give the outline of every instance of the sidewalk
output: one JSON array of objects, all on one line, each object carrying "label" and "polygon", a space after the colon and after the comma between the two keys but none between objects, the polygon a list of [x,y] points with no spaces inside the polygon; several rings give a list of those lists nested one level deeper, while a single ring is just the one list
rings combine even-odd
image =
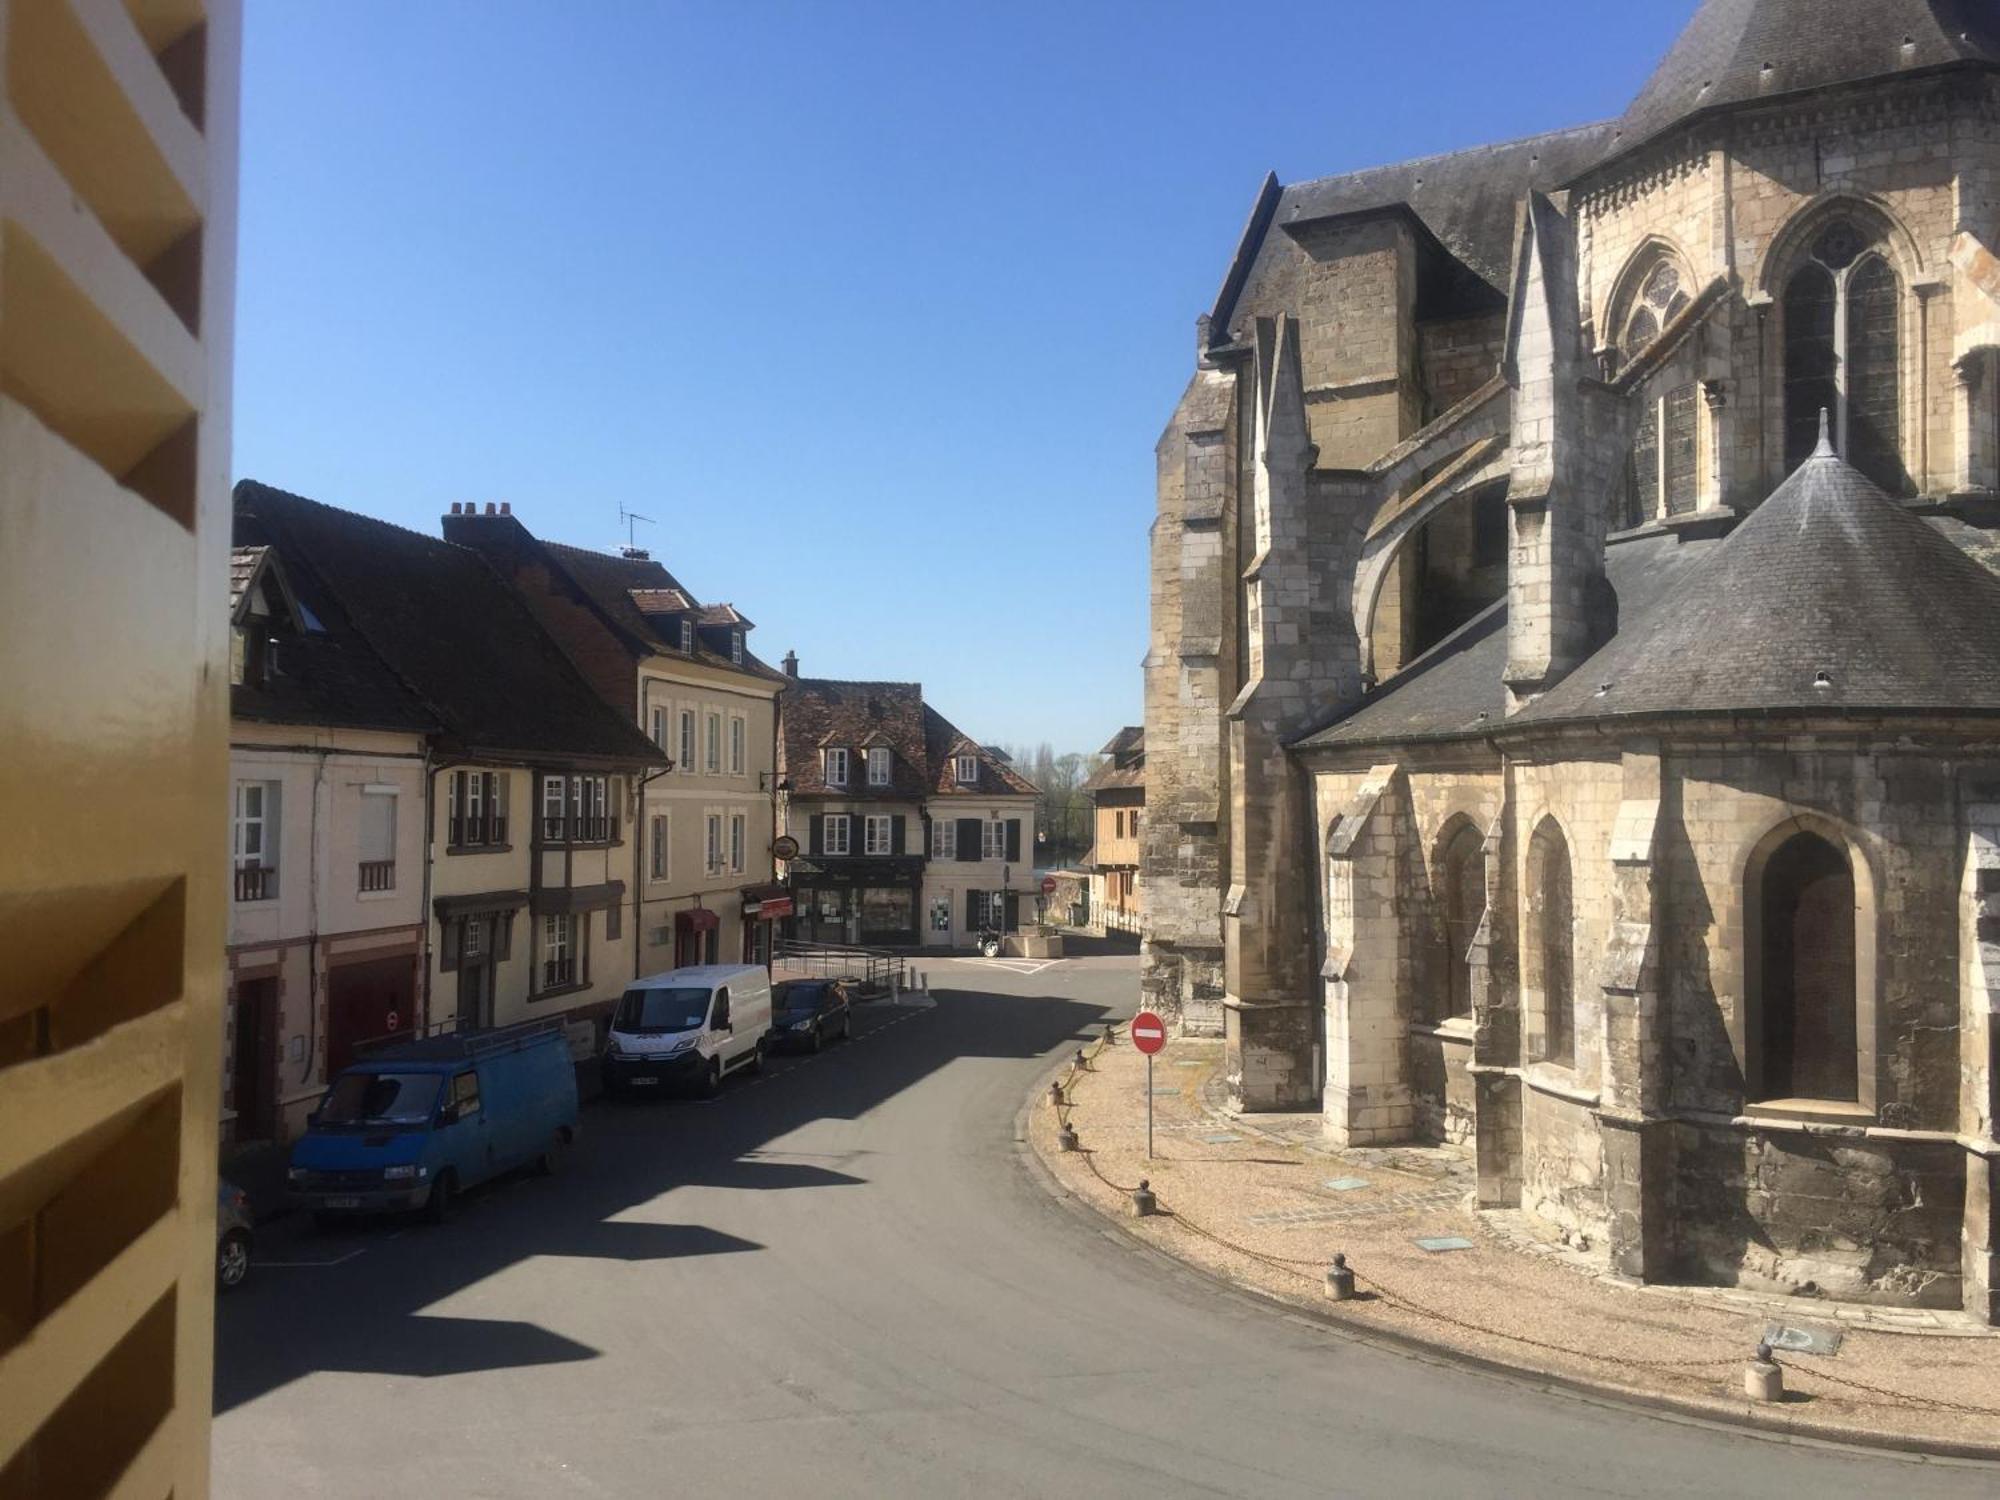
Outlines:
[{"label": "sidewalk", "polygon": [[[1644,1287],[1610,1276],[1589,1249],[1554,1245],[1521,1214],[1482,1214],[1471,1208],[1472,1168],[1468,1152],[1415,1146],[1335,1152],[1323,1143],[1316,1115],[1231,1117],[1221,1112],[1220,1042],[1177,1040],[1154,1060],[1155,1154],[1145,1160],[1146,1064],[1121,1035],[1068,1085],[1069,1117],[1084,1150],[1059,1151],[1057,1113],[1043,1096],[1029,1111],[1028,1142],[1061,1188],[1154,1247],[1208,1272],[1370,1335],[1682,1413],[1829,1440],[2000,1460],[2000,1333],[1956,1314],[1880,1309],[1705,1288]],[[1838,1344],[1831,1356],[1780,1350],[1787,1398],[1769,1406],[1743,1399],[1743,1368],[1774,1325]],[[1359,1282],[1357,1300],[1336,1304],[1325,1295],[1325,1269],[1343,1251]],[[1156,1218],[1133,1218],[1129,1190],[1145,1178],[1159,1199]]]}]

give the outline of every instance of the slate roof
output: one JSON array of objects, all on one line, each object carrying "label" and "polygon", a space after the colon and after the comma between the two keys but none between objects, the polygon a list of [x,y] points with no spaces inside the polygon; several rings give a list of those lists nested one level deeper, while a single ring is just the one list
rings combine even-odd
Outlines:
[{"label": "slate roof", "polygon": [[2000,7],[1987,0],[1705,0],[1621,118],[1614,150],[1622,152],[1696,116],[1720,108],[1840,84],[1941,67],[2000,64]]},{"label": "slate roof", "polygon": [[448,745],[473,751],[550,760],[585,759],[627,764],[664,762],[663,752],[598,698],[485,559],[469,549],[247,480],[234,490],[236,539],[240,544],[276,546],[303,601],[336,637],[346,635],[365,645],[386,679]]},{"label": "slate roof", "polygon": [[1091,794],[1120,789],[1143,789],[1146,780],[1144,755],[1145,733],[1142,726],[1125,726],[1098,753],[1106,758],[1082,784],[1081,790]]},{"label": "slate roof", "polygon": [[[791,782],[793,796],[832,796],[851,799],[910,800],[942,795],[1033,795],[1037,788],[974,742],[923,702],[921,684],[823,679],[790,679],[780,701],[782,774]],[[890,786],[869,787],[860,748],[883,742],[892,749]],[[848,747],[852,753],[847,787],[828,787],[824,779],[823,747]],[[980,782],[962,787],[953,781],[953,755],[975,753],[980,759]]]},{"label": "slate roof", "polygon": [[[537,539],[551,563],[576,585],[634,648],[647,651],[664,650],[680,652],[679,624],[667,625],[665,616],[687,609],[695,612],[697,626],[748,621],[736,616],[734,621],[706,617],[717,607],[735,612],[731,606],[702,607],[662,564],[650,558],[627,558]],[[766,680],[786,680],[782,674],[746,650],[741,666],[697,638],[693,658],[713,667],[747,673]],[[668,596],[677,595],[684,603],[675,607]]]},{"label": "slate roof", "polygon": [[1653,612],[1617,637],[1513,720],[1516,725],[1640,715],[1782,711],[2000,713],[2000,579],[1822,445],[1674,591],[1670,607]]}]

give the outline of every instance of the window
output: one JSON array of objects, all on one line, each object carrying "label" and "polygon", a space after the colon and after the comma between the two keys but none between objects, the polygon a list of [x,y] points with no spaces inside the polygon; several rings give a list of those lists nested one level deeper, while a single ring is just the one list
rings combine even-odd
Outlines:
[{"label": "window", "polygon": [[670,873],[670,817],[667,813],[653,814],[649,821],[649,878],[658,881],[668,880]]},{"label": "window", "polygon": [[1670,322],[1690,304],[1677,263],[1662,256],[1646,274],[1626,318],[1618,342],[1619,364],[1626,367],[1654,341]]},{"label": "window", "polygon": [[1698,507],[1698,386],[1690,382],[1659,395],[1642,397],[1630,453],[1624,526],[1644,525],[1661,517],[1689,513]]},{"label": "window", "polygon": [[691,656],[694,654],[694,627],[691,619],[683,618],[680,624],[680,648],[683,654]]},{"label": "window", "polygon": [[541,816],[541,834],[544,843],[559,843],[565,840],[567,828],[566,814],[567,796],[567,780],[559,776],[545,776],[542,781]]},{"label": "window", "polygon": [[847,785],[848,773],[848,751],[843,748],[829,748],[823,752],[825,760],[825,780],[827,785],[841,787]]},{"label": "window", "polygon": [[1909,486],[1900,458],[1899,283],[1876,237],[1844,217],[1829,224],[1814,238],[1805,260],[1787,282],[1783,299],[1785,419],[1785,456],[1788,470],[1803,461],[1818,446],[1820,411],[1827,412],[1833,448],[1887,491],[1898,494]]},{"label": "window", "polygon": [[579,951],[580,944],[579,919],[576,914],[550,914],[543,917],[541,925],[542,952],[539,969],[540,989],[545,991],[582,982],[583,971]]},{"label": "window", "polygon": [[1114,816],[1114,837],[1121,839],[1125,836],[1125,814],[1121,811],[1115,811]]},{"label": "window", "polygon": [[251,902],[276,898],[277,890],[277,842],[279,787],[277,782],[245,781],[237,782],[233,826],[233,856],[236,901]]},{"label": "window", "polygon": [[869,786],[884,787],[890,785],[891,777],[891,753],[888,747],[870,747],[866,753],[867,777]]},{"label": "window", "polygon": [[450,1106],[462,1120],[476,1117],[481,1111],[481,1098],[477,1073],[472,1070],[455,1075],[453,1082]]},{"label": "window", "polygon": [[937,897],[932,900],[930,907],[930,929],[935,932],[948,933],[951,929],[951,901],[949,897]]},{"label": "window", "polygon": [[1004,822],[993,820],[984,820],[982,824],[982,858],[990,860],[1006,859],[1006,830]]},{"label": "window", "polygon": [[849,851],[849,817],[845,815],[828,815],[823,820],[823,835],[824,853],[828,855],[847,855]]},{"label": "window", "polygon": [[447,828],[448,846],[454,848],[474,848],[506,844],[508,835],[506,800],[509,777],[502,773],[461,770],[451,774],[447,790]]},{"label": "window", "polygon": [[1529,984],[1540,1001],[1531,1020],[1539,1020],[1540,1038],[1534,1056],[1565,1066],[1575,1066],[1574,932],[1570,852],[1564,834],[1552,818],[1545,818],[1535,831],[1530,848],[1529,940],[1532,945]]},{"label": "window", "polygon": [[1139,832],[1142,810],[1135,808],[1130,811],[1128,818],[1128,832],[1129,836],[1136,838]]},{"label": "window", "polygon": [[1432,1008],[1434,1020],[1473,1015],[1470,952],[1486,907],[1484,840],[1478,828],[1467,819],[1449,836],[1440,862],[1445,952],[1445,986]]},{"label": "window", "polygon": [[1760,984],[1755,1031],[1759,1050],[1754,1071],[1761,1099],[1803,1098],[1855,1102],[1860,1100],[1857,1016],[1856,895],[1854,876],[1846,854],[1827,838],[1801,831],[1786,840],[1765,861],[1757,889],[1746,895],[1759,903],[1756,966]]},{"label": "window", "polygon": [[747,838],[747,820],[743,813],[735,813],[730,816],[729,839],[730,865],[732,872],[740,874],[744,870]]},{"label": "window", "polygon": [[722,717],[719,713],[711,712],[707,714],[706,769],[710,774],[719,774],[722,768]]},{"label": "window", "polygon": [[745,773],[747,730],[746,721],[740,717],[731,717],[729,725],[729,774],[740,776]]},{"label": "window", "polygon": [[461,967],[465,967],[468,963],[479,959],[485,954],[488,919],[482,916],[469,916],[461,919],[459,954]]},{"label": "window", "polygon": [[723,868],[723,821],[721,813],[711,813],[706,816],[706,868],[710,875],[719,874]]},{"label": "window", "polygon": [[957,826],[955,820],[941,816],[933,819],[931,826],[931,858],[939,860],[955,860],[957,852],[956,836]]},{"label": "window", "polygon": [[891,851],[891,817],[871,814],[864,819],[864,854],[869,855],[888,855]]},{"label": "window", "polygon": [[731,633],[730,653],[732,662],[738,665],[742,664],[744,657],[744,636],[742,630],[734,629]]},{"label": "window", "polygon": [[682,708],[679,713],[679,770],[692,773],[696,767],[696,728],[694,711]]},{"label": "window", "polygon": [[396,796],[394,792],[364,789],[360,799],[358,826],[358,890],[363,893],[391,891],[395,886]]},{"label": "window", "polygon": [[668,750],[667,727],[667,709],[656,707],[651,710],[650,737],[662,751]]},{"label": "window", "polygon": [[577,776],[570,778],[572,811],[571,838],[578,842],[609,842],[614,834],[609,814],[608,778],[601,776]]},{"label": "window", "polygon": [[976,784],[978,777],[978,760],[975,755],[964,754],[954,757],[954,773],[956,782],[965,785]]}]

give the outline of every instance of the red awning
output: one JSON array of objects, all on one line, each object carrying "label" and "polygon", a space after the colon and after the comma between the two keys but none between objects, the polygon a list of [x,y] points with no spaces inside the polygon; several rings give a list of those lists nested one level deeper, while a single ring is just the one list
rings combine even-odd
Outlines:
[{"label": "red awning", "polygon": [[792,915],[794,910],[793,900],[789,895],[768,897],[754,905],[746,905],[744,915],[766,921]]},{"label": "red awning", "polygon": [[675,912],[675,925],[691,931],[703,931],[716,929],[719,925],[719,917],[714,911],[704,908],[695,908]]}]

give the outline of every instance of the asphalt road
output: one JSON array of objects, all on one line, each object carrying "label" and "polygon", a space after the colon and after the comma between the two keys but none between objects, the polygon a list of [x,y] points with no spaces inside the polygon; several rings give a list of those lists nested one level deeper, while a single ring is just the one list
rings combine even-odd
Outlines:
[{"label": "asphalt road", "polygon": [[644,1496],[691,1493],[836,1496],[1466,1496],[1993,1495],[1995,1472],[1785,1444],[1631,1413],[1360,1345],[1170,1269],[1046,1196],[1017,1161],[1012,1124],[1025,1094],[1060,1050],[1134,1007],[1135,960],[1098,957],[1048,966],[935,963],[936,1008],[857,1011],[856,1040],[731,1085],[718,1102],[596,1107],[562,1177],[507,1181],[469,1197],[454,1222],[435,1228],[382,1226],[327,1236],[282,1224],[266,1235],[251,1281],[218,1311],[214,1490],[221,1496]]}]

